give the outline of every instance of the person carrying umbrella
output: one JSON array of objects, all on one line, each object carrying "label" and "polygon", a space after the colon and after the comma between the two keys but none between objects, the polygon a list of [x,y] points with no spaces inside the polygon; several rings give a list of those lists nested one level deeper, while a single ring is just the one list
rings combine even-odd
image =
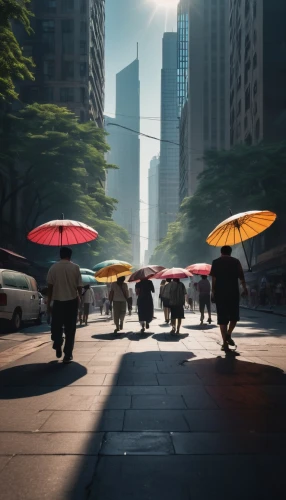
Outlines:
[{"label": "person carrying umbrella", "polygon": [[165,323],[169,324],[170,318],[170,291],[171,281],[173,281],[169,278],[167,278],[165,282],[164,286],[162,290],[161,295],[163,303],[164,314],[165,318]]},{"label": "person carrying umbrella", "polygon": [[174,278],[170,286],[169,297],[170,297],[169,301],[171,313],[171,322],[172,326],[171,335],[175,335],[175,334],[179,335],[180,331],[181,323],[182,319],[184,319],[184,306],[186,298],[186,290],[185,286],[178,278]]},{"label": "person carrying umbrella", "polygon": [[47,308],[49,313],[51,313],[51,301],[53,300],[52,316],[51,331],[53,343],[53,349],[55,349],[57,358],[61,358],[62,354],[63,334],[63,326],[65,332],[64,363],[69,363],[74,359],[72,355],[73,351],[76,328],[79,297],[81,296],[82,288],[82,280],[79,266],[71,262],[72,250],[66,247],[61,247],[60,252],[61,261],[53,264],[48,273],[47,279],[48,285],[48,299]]},{"label": "person carrying umbrella", "polygon": [[149,329],[149,326],[153,318],[154,314],[154,308],[152,295],[155,291],[152,281],[147,279],[143,279],[136,283],[135,290],[138,297],[137,303],[138,309],[139,322],[141,323],[142,328],[140,333],[144,333],[145,329],[145,323],[146,325],[146,329]]},{"label": "person carrying umbrella", "polygon": [[123,329],[123,325],[126,314],[126,305],[128,301],[129,296],[128,287],[126,283],[124,283],[125,279],[125,275],[121,277],[118,277],[117,281],[112,283],[109,298],[111,304],[113,304],[113,308],[114,322],[116,327],[113,333],[117,333]]},{"label": "person carrying umbrella", "polygon": [[95,302],[95,299],[94,292],[90,286],[91,285],[85,285],[84,290],[82,297],[83,305],[83,321],[87,327],[89,313],[90,311],[90,305],[94,306]]},{"label": "person carrying umbrella", "polygon": [[238,280],[240,280],[243,288],[243,295],[247,296],[248,293],[245,281],[243,270],[239,260],[231,257],[232,249],[230,246],[223,246],[221,249],[221,257],[213,261],[210,274],[212,277],[212,294],[213,300],[216,304],[218,321],[220,328],[223,341],[222,350],[229,351],[229,345],[236,346],[231,336],[236,324],[240,320],[239,306],[240,294]]}]

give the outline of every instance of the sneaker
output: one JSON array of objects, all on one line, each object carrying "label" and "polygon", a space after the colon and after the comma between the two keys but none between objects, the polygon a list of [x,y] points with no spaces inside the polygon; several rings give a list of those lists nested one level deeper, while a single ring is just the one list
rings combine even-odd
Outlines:
[{"label": "sneaker", "polygon": [[203,325],[203,320],[200,320],[200,325]]},{"label": "sneaker", "polygon": [[149,329],[149,323],[146,323],[146,329]]},{"label": "sneaker", "polygon": [[145,332],[145,328],[142,328],[141,330],[141,334],[143,334]]},{"label": "sneaker", "polygon": [[174,329],[173,327],[170,333],[171,335],[175,335],[176,333],[175,327]]},{"label": "sneaker", "polygon": [[235,343],[231,337],[231,335],[227,335],[226,338],[226,343],[227,341],[228,345],[233,346],[235,346]]},{"label": "sneaker", "polygon": [[73,360],[73,356],[64,356],[63,363],[68,364],[72,362]]},{"label": "sneaker", "polygon": [[212,322],[211,318],[209,318],[208,321],[209,324],[213,323]]},{"label": "sneaker", "polygon": [[115,328],[114,333],[115,334],[116,334],[120,331],[119,328]]},{"label": "sneaker", "polygon": [[56,356],[59,360],[62,356],[62,349],[61,347],[57,347],[56,350]]}]

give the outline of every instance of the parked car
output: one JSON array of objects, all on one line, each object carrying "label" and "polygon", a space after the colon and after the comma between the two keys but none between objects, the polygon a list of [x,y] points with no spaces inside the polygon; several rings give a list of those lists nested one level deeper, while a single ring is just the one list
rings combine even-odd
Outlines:
[{"label": "parked car", "polygon": [[0,320],[8,320],[13,330],[16,331],[20,329],[22,322],[29,321],[35,321],[38,325],[41,321],[38,287],[35,279],[25,274],[7,269],[0,269]]}]

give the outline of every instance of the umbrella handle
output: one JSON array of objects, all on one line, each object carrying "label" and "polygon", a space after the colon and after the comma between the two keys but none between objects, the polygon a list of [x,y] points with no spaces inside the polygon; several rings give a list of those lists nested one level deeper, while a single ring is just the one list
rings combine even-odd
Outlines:
[{"label": "umbrella handle", "polygon": [[242,239],[241,233],[240,231],[240,227],[238,224],[238,230],[240,235],[241,241],[241,243],[243,248],[247,263],[249,272],[252,272],[252,270],[247,254],[244,243]]}]

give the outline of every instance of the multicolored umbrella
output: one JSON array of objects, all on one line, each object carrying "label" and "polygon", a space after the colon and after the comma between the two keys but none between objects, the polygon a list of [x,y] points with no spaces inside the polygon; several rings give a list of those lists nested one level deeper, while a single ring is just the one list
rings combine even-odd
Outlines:
[{"label": "multicolored umbrella", "polygon": [[131,270],[130,272],[129,264],[127,265],[120,264],[116,264],[114,265],[108,266],[100,270],[95,273],[95,277],[98,282],[107,283],[111,283],[117,281],[118,278],[123,276],[127,276],[131,275]]},{"label": "multicolored umbrella", "polygon": [[154,279],[181,279],[185,279],[193,276],[193,274],[186,269],[180,268],[173,268],[169,269],[165,269],[165,270],[160,272],[154,276]]},{"label": "multicolored umbrella", "polygon": [[147,279],[151,278],[158,273],[166,269],[165,267],[156,265],[149,265],[151,266],[146,266],[136,271],[129,277],[128,281],[131,282]]},{"label": "multicolored umbrella", "polygon": [[205,263],[199,263],[188,266],[186,269],[190,272],[195,275],[204,275],[208,276],[210,273],[212,265]]},{"label": "multicolored umbrella", "polygon": [[28,240],[41,245],[54,246],[68,246],[86,243],[96,239],[98,236],[98,232],[94,230],[94,229],[83,223],[76,221],[62,219],[48,222],[32,230],[27,236]]},{"label": "multicolored umbrella", "polygon": [[114,259],[112,260],[107,260],[99,263],[94,266],[93,270],[96,272],[108,266],[119,264],[122,264],[130,267],[129,268],[130,270],[133,266],[127,262],[119,260]]}]

